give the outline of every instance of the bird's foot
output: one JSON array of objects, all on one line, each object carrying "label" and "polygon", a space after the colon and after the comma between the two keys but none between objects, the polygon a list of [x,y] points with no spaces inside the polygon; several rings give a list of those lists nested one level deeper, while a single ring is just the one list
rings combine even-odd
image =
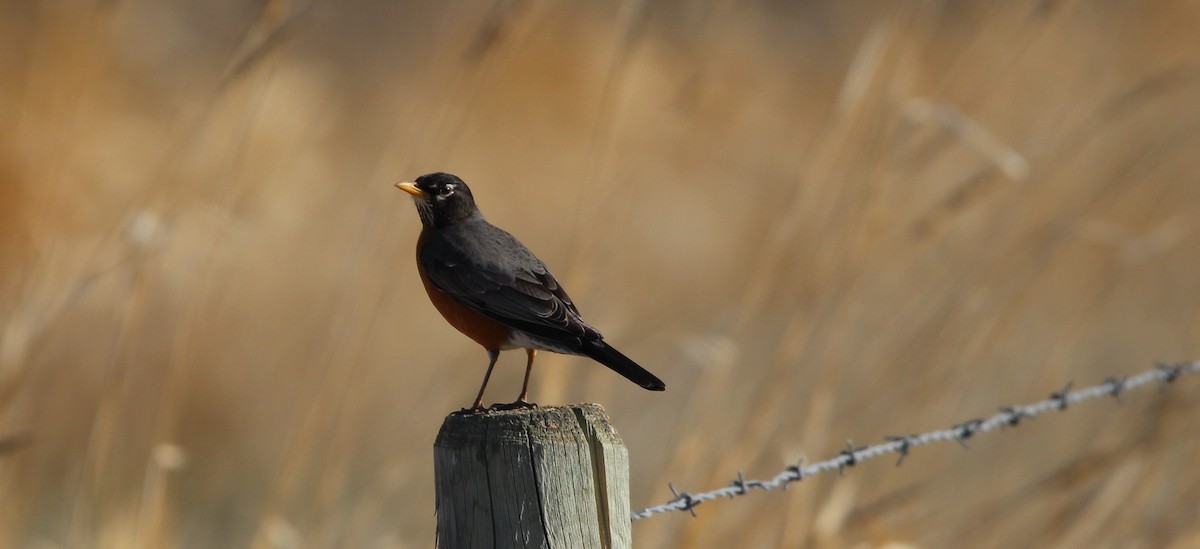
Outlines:
[{"label": "bird's foot", "polygon": [[485,414],[493,410],[487,407],[482,406],[482,404],[477,404],[469,408],[462,408],[451,415],[466,416],[481,414]]},{"label": "bird's foot", "polygon": [[493,405],[489,410],[498,411],[518,410],[525,409],[534,409],[538,408],[537,403],[529,402],[523,399],[519,399],[510,403],[498,403]]}]

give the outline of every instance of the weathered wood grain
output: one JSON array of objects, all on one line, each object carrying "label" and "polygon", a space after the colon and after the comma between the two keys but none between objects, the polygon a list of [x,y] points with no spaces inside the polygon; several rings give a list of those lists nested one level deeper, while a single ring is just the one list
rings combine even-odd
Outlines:
[{"label": "weathered wood grain", "polygon": [[600,405],[588,404],[470,415],[448,415],[435,442],[435,476],[438,531],[437,547],[444,549],[485,548],[623,549],[631,546],[628,489],[628,453]]}]

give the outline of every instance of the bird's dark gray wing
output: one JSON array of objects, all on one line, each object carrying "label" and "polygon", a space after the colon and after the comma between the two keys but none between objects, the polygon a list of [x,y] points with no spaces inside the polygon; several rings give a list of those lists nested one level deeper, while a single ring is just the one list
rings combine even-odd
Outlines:
[{"label": "bird's dark gray wing", "polygon": [[427,240],[422,249],[420,260],[427,276],[437,288],[477,311],[504,324],[551,341],[573,347],[585,341],[602,339],[599,332],[584,322],[570,298],[544,264],[512,235],[479,219],[444,228]]}]

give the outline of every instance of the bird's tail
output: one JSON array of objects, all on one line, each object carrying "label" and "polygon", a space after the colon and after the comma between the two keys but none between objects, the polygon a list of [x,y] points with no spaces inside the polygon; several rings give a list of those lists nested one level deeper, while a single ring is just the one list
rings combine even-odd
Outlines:
[{"label": "bird's tail", "polygon": [[665,385],[661,380],[615,349],[601,340],[589,345],[585,343],[584,354],[606,366],[633,382],[646,389],[656,391],[665,391]]}]

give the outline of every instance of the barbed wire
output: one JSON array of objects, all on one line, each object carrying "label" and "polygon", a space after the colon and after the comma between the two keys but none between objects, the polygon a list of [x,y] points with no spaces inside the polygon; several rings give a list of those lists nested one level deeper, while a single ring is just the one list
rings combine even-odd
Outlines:
[{"label": "barbed wire", "polygon": [[1031,418],[1050,411],[1065,410],[1072,404],[1109,395],[1120,401],[1121,395],[1128,391],[1158,382],[1160,387],[1172,383],[1182,374],[1200,374],[1200,359],[1189,363],[1160,364],[1153,368],[1125,378],[1109,378],[1099,384],[1072,391],[1070,382],[1044,400],[1024,405],[1002,407],[998,413],[986,418],[971,419],[954,425],[950,428],[909,435],[886,437],[886,442],[857,448],[849,441],[846,448],[830,459],[803,465],[803,460],[788,466],[769,480],[746,480],[741,471],[728,486],[709,491],[697,493],[681,492],[669,484],[673,497],[665,503],[633,511],[630,519],[637,520],[674,511],[688,511],[695,517],[695,508],[704,502],[720,498],[732,498],[744,495],[753,490],[775,490],[816,474],[835,470],[840,472],[863,461],[892,453],[899,454],[897,465],[903,462],[913,447],[939,442],[955,441],[965,446],[967,439],[1003,426],[1016,426],[1025,418]]}]

